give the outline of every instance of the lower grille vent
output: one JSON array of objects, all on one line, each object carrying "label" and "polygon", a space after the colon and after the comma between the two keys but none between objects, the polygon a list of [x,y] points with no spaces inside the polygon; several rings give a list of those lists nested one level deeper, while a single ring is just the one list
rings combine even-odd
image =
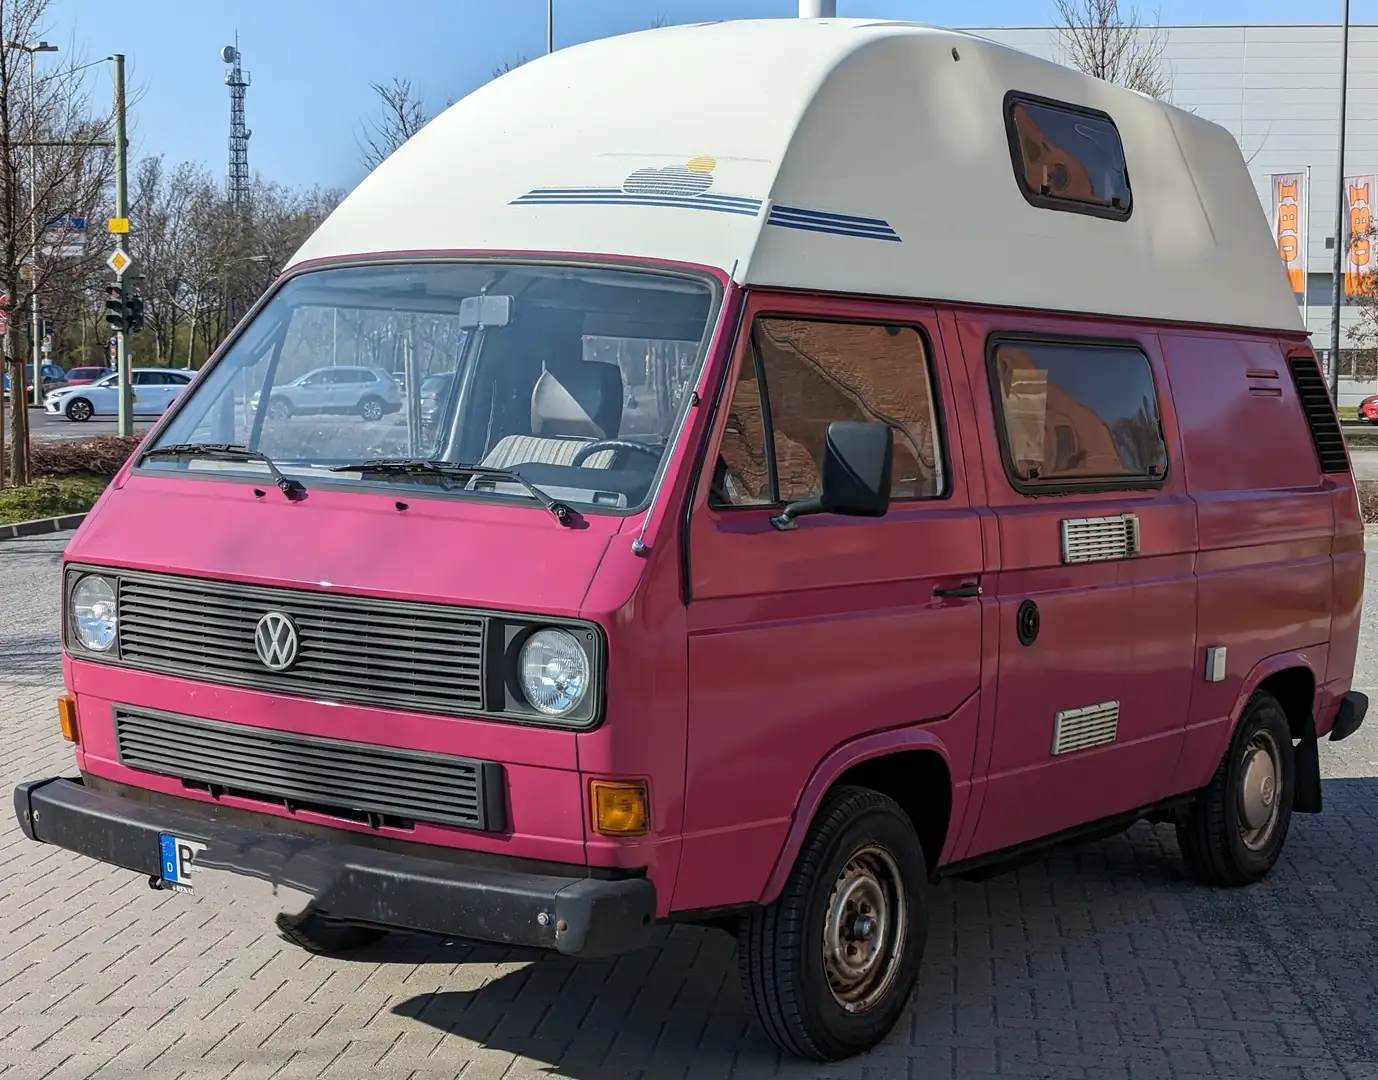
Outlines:
[{"label": "lower grille vent", "polygon": [[126,767],[177,778],[193,787],[257,797],[299,808],[340,808],[346,817],[388,823],[397,820],[453,825],[478,830],[501,831],[507,826],[503,768],[499,763],[315,737],[156,712],[116,708],[115,719],[118,759]]}]

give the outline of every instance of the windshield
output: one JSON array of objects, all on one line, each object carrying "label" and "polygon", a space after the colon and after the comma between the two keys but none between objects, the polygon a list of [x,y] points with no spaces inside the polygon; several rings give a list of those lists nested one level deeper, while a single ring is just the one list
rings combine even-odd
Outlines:
[{"label": "windshield", "polygon": [[[337,469],[380,459],[424,459],[513,470],[559,501],[591,509],[626,512],[645,505],[675,432],[707,343],[716,292],[705,280],[662,273],[572,266],[436,262],[323,269],[288,280],[195,389],[184,396],[154,447],[194,443],[233,444],[266,454],[278,468],[312,486],[361,484],[532,501],[530,490],[509,478],[479,475],[457,481],[449,473]],[[263,477],[263,462],[188,456],[145,459],[141,468]]]}]

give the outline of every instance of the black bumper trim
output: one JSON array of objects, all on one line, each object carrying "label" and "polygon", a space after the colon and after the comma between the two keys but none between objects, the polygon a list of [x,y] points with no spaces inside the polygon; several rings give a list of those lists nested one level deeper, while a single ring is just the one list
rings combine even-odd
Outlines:
[{"label": "black bumper trim", "polygon": [[610,880],[575,875],[583,869],[572,865],[568,877],[466,866],[349,843],[349,832],[329,841],[219,822],[199,803],[188,800],[180,807],[155,807],[91,790],[75,779],[50,778],[19,784],[14,791],[15,813],[27,838],[54,845],[155,878],[160,875],[159,834],[165,832],[207,844],[197,858],[197,866],[234,872],[310,893],[318,911],[341,920],[492,942],[552,949],[568,955],[593,957],[614,955],[648,945],[656,906],[655,886],[645,878]]},{"label": "black bumper trim", "polygon": [[1343,697],[1329,736],[1330,741],[1340,741],[1349,737],[1359,729],[1365,718],[1369,702],[1367,696],[1360,692],[1352,691],[1347,693]]}]

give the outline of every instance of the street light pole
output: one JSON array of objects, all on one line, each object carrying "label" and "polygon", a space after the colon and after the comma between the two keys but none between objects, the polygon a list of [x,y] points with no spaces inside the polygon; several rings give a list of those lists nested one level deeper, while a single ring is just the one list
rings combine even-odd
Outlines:
[{"label": "street light pole", "polygon": [[1344,171],[1346,124],[1347,75],[1350,0],[1343,0],[1342,49],[1340,76],[1339,134],[1336,183],[1337,193],[1331,307],[1330,390],[1333,404],[1338,409],[1338,396],[1341,334],[1340,319],[1344,266],[1346,261],[1345,222],[1347,207]]},{"label": "street light pole", "polygon": [[547,0],[547,54],[553,53],[553,0]]},{"label": "street light pole", "polygon": [[[114,54],[111,58],[113,66],[116,157],[115,170],[115,216],[127,220],[127,146],[124,54]],[[116,331],[117,405],[118,431],[120,435],[133,435],[133,427],[131,375],[124,330]],[[116,233],[115,238],[117,252],[124,252],[124,233]]]}]

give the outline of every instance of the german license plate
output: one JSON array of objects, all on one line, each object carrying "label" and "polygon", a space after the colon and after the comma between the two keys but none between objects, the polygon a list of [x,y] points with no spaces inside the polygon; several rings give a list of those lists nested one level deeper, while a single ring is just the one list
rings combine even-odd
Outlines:
[{"label": "german license plate", "polygon": [[161,878],[164,885],[174,890],[189,893],[193,891],[192,879],[197,855],[205,849],[205,844],[163,832],[159,837]]}]

